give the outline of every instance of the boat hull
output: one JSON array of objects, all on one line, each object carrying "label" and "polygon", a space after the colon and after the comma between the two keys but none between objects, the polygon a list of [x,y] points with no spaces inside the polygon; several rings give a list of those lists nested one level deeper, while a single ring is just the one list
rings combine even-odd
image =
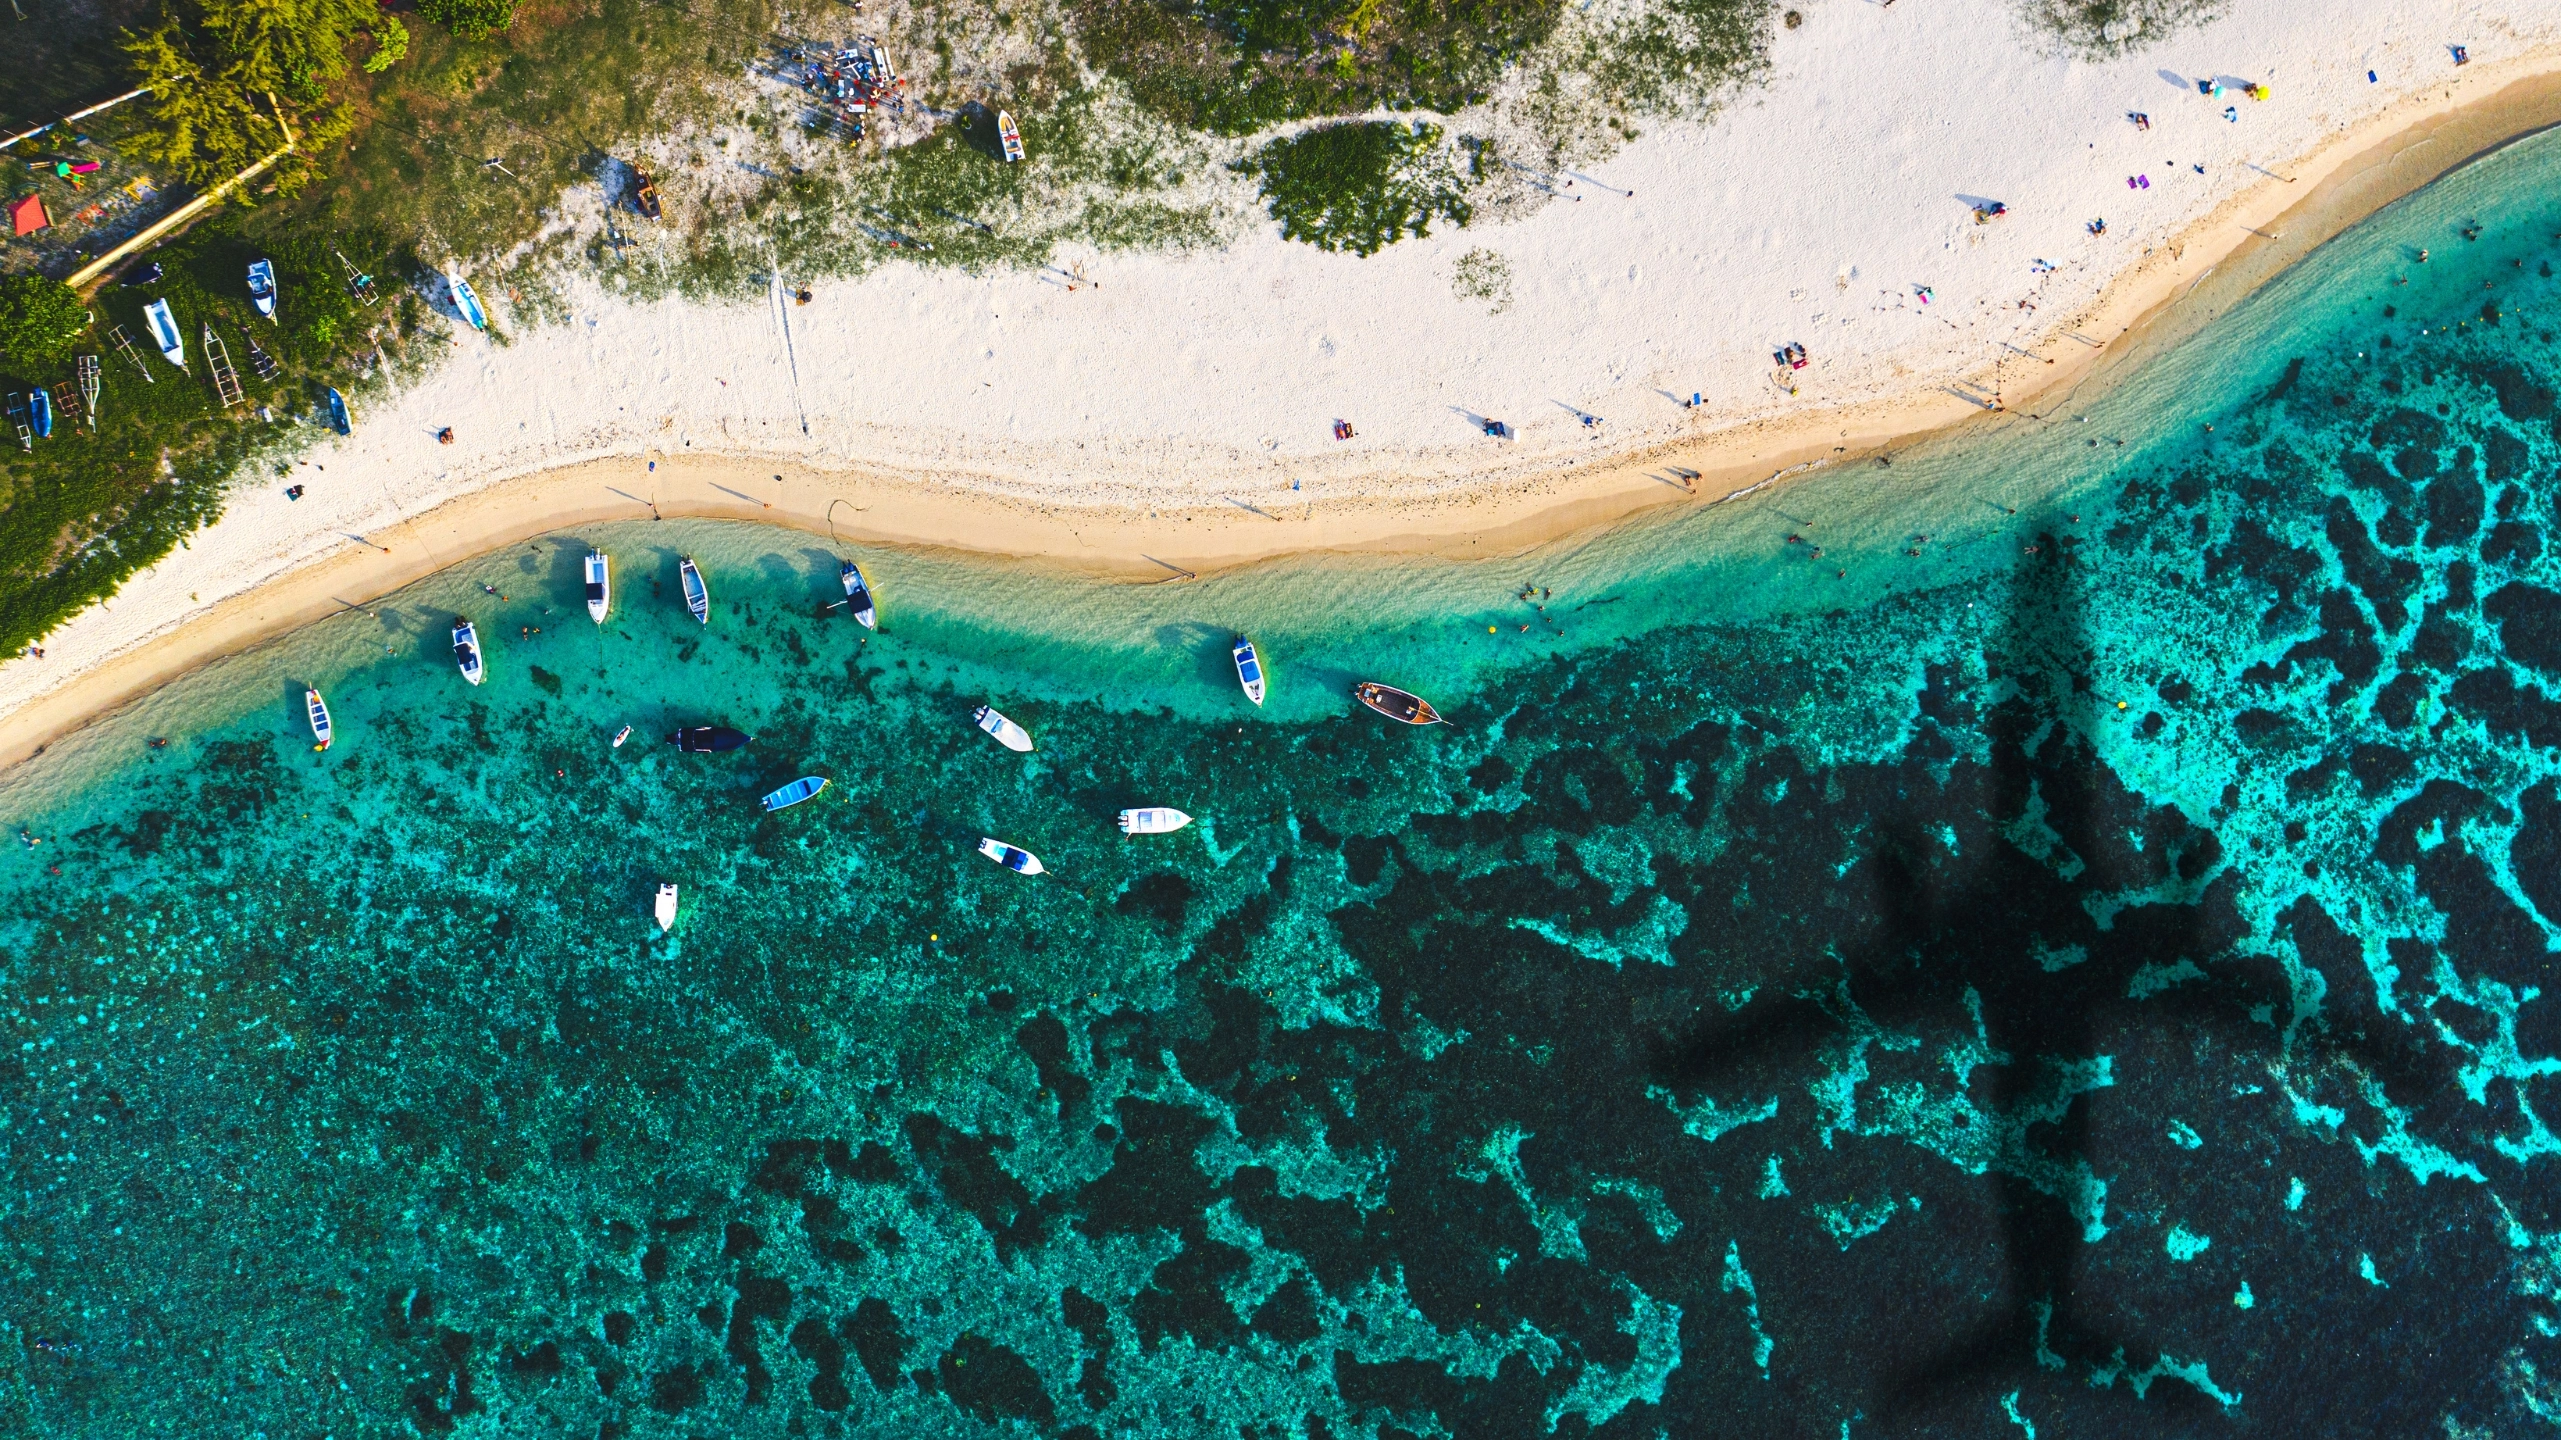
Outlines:
[{"label": "boat hull", "polygon": [[329,389],[327,398],[332,427],[342,437],[352,435],[351,416],[343,395],[334,387]]},{"label": "boat hull", "polygon": [[458,668],[467,682],[475,686],[482,684],[485,677],[485,663],[477,640],[475,628],[468,620],[458,621],[453,630],[453,643]]},{"label": "boat hull", "polygon": [[1119,827],[1125,835],[1165,834],[1180,830],[1192,823],[1192,816],[1171,807],[1149,807],[1124,810],[1119,815]]},{"label": "boat hull", "polygon": [[1420,726],[1447,722],[1427,701],[1397,688],[1372,682],[1364,682],[1354,688],[1355,698],[1375,712],[1404,724]]},{"label": "boat hull", "polygon": [[874,602],[866,580],[855,563],[848,561],[843,564],[840,577],[846,597],[846,605],[853,617],[867,629],[876,629],[876,612]]},{"label": "boat hull", "polygon": [[1008,749],[1021,753],[1030,753],[1034,747],[1030,736],[1021,726],[990,707],[981,707],[973,717],[976,724]]},{"label": "boat hull", "polygon": [[680,581],[688,610],[698,622],[707,626],[710,612],[710,604],[707,585],[694,562],[688,557],[680,559]]},{"label": "boat hull", "polygon": [[610,567],[608,558],[602,551],[591,551],[585,562],[585,579],[586,605],[592,621],[600,625],[605,621],[610,605]]},{"label": "boat hull", "polygon": [[307,716],[315,741],[314,752],[325,752],[332,743],[334,729],[332,719],[323,698],[316,689],[306,689]]},{"label": "boat hull", "polygon": [[725,753],[744,748],[752,738],[737,729],[724,726],[700,726],[681,729],[670,735],[670,743],[682,753],[696,754]]},{"label": "boat hull", "polygon": [[982,837],[978,847],[979,853],[1008,869],[1021,874],[1036,875],[1045,874],[1045,868],[1038,857],[1025,850],[990,837]]},{"label": "boat hull", "polygon": [[829,783],[825,777],[806,777],[762,797],[761,803],[766,812],[771,813],[799,804],[821,793]]},{"label": "boat hull", "polygon": [[174,317],[166,300],[155,300],[146,305],[144,313],[147,326],[165,359],[174,366],[183,370],[187,369],[182,336],[174,322]]},{"label": "boat hull", "polygon": [[1247,637],[1239,636],[1234,643],[1232,653],[1243,692],[1251,702],[1259,707],[1264,703],[1266,692],[1266,681],[1256,647]]},{"label": "boat hull", "polygon": [[473,288],[459,275],[458,271],[449,264],[446,270],[450,293],[462,318],[476,330],[485,332],[487,327],[485,313]]}]

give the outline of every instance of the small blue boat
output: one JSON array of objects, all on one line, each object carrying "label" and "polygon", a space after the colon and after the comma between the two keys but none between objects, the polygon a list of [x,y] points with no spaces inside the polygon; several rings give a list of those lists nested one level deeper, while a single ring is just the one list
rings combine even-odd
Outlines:
[{"label": "small blue boat", "polygon": [[1265,702],[1266,684],[1258,653],[1251,639],[1240,635],[1233,640],[1232,654],[1243,691],[1250,701],[1259,707]]},{"label": "small blue boat", "polygon": [[35,388],[30,395],[29,400],[32,428],[37,438],[50,438],[53,431],[53,407],[47,392],[41,388]]},{"label": "small blue boat", "polygon": [[342,436],[350,436],[352,431],[350,414],[343,395],[335,387],[328,389],[328,406],[332,427]]},{"label": "small blue boat", "polygon": [[816,796],[830,783],[826,778],[813,776],[800,779],[764,796],[761,803],[767,812],[775,812],[802,802]]}]

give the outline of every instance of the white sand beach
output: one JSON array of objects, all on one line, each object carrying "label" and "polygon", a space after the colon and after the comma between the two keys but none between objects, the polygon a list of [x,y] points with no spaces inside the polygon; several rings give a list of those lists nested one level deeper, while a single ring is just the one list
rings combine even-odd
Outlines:
[{"label": "white sand beach", "polygon": [[[1171,256],[1064,254],[1053,271],[979,274],[897,263],[853,280],[811,281],[812,303],[629,302],[573,276],[567,323],[522,325],[491,295],[507,345],[459,327],[444,368],[392,399],[361,407],[354,437],[320,447],[292,479],[241,482],[221,523],[0,671],[0,763],[191,665],[512,538],[594,518],[666,513],[756,516],[871,540],[976,548],[1128,573],[1146,553],[1204,567],[1305,550],[1396,545],[1489,553],[1656,503],[1697,503],[1799,464],[1855,454],[2056,393],[2128,348],[2130,336],[2235,254],[2270,250],[2261,272],[2488,144],[2561,119],[2561,4],[2235,0],[2225,19],[2110,64],[2057,59],[2002,0],[1812,0],[1800,28],[1774,32],[1771,71],[1705,125],[1656,124],[1604,163],[1552,177],[1556,194],[1515,221],[1438,232],[1360,259],[1285,240],[1266,222],[1219,251]],[[1510,274],[1507,306],[1453,291],[1459,258],[1483,249]],[[1772,363],[1788,343],[1805,347],[1802,370]]]}]

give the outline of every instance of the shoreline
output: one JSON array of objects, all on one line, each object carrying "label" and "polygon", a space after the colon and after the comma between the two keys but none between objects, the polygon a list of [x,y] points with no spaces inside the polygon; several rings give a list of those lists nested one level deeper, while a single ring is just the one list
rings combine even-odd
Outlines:
[{"label": "shoreline", "polygon": [[2095,300],[2037,331],[2035,383],[2001,393],[1997,409],[1919,377],[1905,393],[1736,426],[1596,457],[1459,473],[1424,493],[1355,500],[1320,493],[1296,516],[1227,496],[1222,504],[1076,503],[982,471],[913,479],[854,464],[832,467],[738,451],[667,454],[654,445],[478,477],[473,488],[371,531],[368,549],[342,545],[184,614],[93,663],[64,674],[7,710],[0,768],[14,767],[63,737],[193,670],[497,548],[578,525],[662,515],[770,523],[866,545],[935,549],[1058,567],[1103,581],[1142,583],[1296,557],[1369,553],[1494,559],[1674,505],[1711,504],[1807,473],[1917,445],[1953,444],[2112,384],[2188,338],[2330,239],[2469,162],[2561,122],[2561,51],[2548,47],[2443,85],[2334,133],[2323,144],[2192,221],[2104,285]]}]

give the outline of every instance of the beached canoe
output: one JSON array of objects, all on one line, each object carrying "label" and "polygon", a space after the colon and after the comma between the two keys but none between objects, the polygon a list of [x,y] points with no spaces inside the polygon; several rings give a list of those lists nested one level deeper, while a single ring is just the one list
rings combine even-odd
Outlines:
[{"label": "beached canoe", "polygon": [[975,724],[1011,750],[1027,753],[1033,749],[1033,742],[1024,728],[989,706],[981,706],[973,716]]},{"label": "beached canoe", "polygon": [[825,789],[829,782],[825,777],[804,777],[762,797],[762,806],[769,813],[793,806],[813,797]]},{"label": "beached canoe", "polygon": [[1130,808],[1120,811],[1118,819],[1119,827],[1125,835],[1165,834],[1179,830],[1192,823],[1192,817],[1180,810],[1167,807]]},{"label": "beached canoe", "polygon": [[1026,850],[989,837],[982,837],[978,847],[979,853],[1020,874],[1037,875],[1045,873],[1045,868],[1038,858]]},{"label": "beached canoe", "polygon": [[487,331],[487,318],[477,294],[450,260],[444,268],[451,295],[461,316],[476,330]]},{"label": "beached canoe", "polygon": [[1420,726],[1447,722],[1426,700],[1399,689],[1374,682],[1364,682],[1355,687],[1354,694],[1360,702],[1377,713],[1404,724]]}]

